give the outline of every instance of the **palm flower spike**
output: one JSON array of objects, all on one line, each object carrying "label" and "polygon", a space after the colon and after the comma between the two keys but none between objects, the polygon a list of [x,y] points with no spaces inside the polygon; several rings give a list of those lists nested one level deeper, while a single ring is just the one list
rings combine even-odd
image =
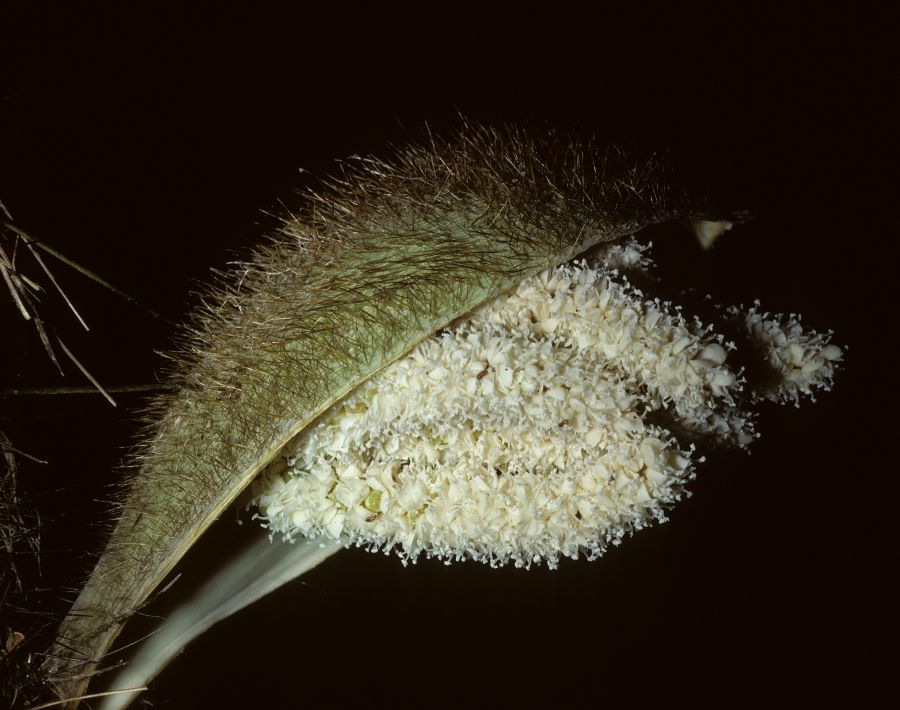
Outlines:
[{"label": "palm flower spike", "polygon": [[[771,376],[757,388],[726,362],[734,345],[695,318],[632,287],[623,274],[650,269],[645,246],[630,237],[651,224],[686,219],[707,243],[728,227],[672,186],[656,161],[631,166],[617,153],[551,133],[466,126],[453,138],[404,149],[393,160],[353,159],[322,193],[309,195],[306,210],[285,220],[277,235],[221,284],[186,331],[173,374],[179,389],[160,398],[136,475],[127,483],[110,541],[62,626],[44,674],[60,698],[81,698],[121,630],[213,521],[244,492],[276,544],[264,539],[228,561],[140,647],[109,684],[113,690],[144,686],[194,635],[348,545],[397,551],[405,561],[420,555],[518,565],[555,564],[560,556],[599,556],[609,544],[665,515],[694,474],[694,440],[702,437],[744,447],[755,437],[751,406],[761,399],[792,400],[829,386],[840,351],[826,335],[803,330],[797,319],[739,308],[720,310],[720,318],[760,350]],[[125,707],[137,693],[119,693],[106,698],[104,707]],[[646,419],[647,412],[665,412],[667,426]]]}]

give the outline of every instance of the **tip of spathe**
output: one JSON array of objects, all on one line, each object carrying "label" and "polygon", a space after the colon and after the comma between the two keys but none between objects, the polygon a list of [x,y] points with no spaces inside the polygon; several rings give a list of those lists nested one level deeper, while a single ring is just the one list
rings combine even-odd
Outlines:
[{"label": "tip of spathe", "polygon": [[703,250],[707,250],[711,249],[720,236],[731,229],[735,223],[723,220],[719,221],[707,220],[700,219],[691,222],[691,228],[700,245]]}]

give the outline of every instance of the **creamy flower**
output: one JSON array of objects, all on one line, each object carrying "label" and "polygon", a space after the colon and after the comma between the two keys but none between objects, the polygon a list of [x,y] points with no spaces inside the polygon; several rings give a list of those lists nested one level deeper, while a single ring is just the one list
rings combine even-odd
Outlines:
[{"label": "creamy flower", "polygon": [[766,378],[752,393],[754,399],[780,402],[791,401],[798,407],[801,396],[807,396],[814,400],[814,390],[831,390],[836,367],[843,357],[843,351],[831,342],[832,332],[803,331],[800,315],[769,314],[759,310],[760,306],[758,300],[751,308],[729,307],[726,311],[727,317],[740,325],[753,344],[761,353],[770,369]]},{"label": "creamy flower", "polygon": [[[268,530],[286,538],[323,536],[372,549],[397,550],[405,561],[421,554],[452,560],[471,558],[495,565],[510,562],[526,567],[541,560],[554,567],[560,557],[597,556],[628,533],[665,518],[665,511],[685,493],[685,485],[693,476],[694,445],[679,444],[672,432],[691,438],[708,436],[743,447],[755,438],[751,415],[742,396],[743,377],[727,366],[730,343],[697,320],[688,321],[680,311],[631,287],[617,270],[649,269],[646,248],[631,241],[609,247],[592,266],[584,261],[547,270],[471,314],[384,369],[319,418],[253,486],[254,502]],[[752,310],[743,315],[746,328],[784,375],[778,398],[806,393],[830,377],[841,352],[822,335],[804,333],[796,320],[771,319]]]}]

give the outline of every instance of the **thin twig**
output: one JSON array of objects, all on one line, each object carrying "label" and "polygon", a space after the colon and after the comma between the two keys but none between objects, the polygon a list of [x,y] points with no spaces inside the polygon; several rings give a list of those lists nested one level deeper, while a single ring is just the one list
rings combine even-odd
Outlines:
[{"label": "thin twig", "polygon": [[[33,320],[40,339],[49,357],[59,370],[60,374],[64,374],[53,350],[39,314],[26,288],[22,284],[22,279],[15,269],[13,262],[0,244],[0,270],[9,290],[23,317],[27,320]],[[26,285],[31,286],[32,282],[26,279]],[[29,305],[33,312],[29,311]]]},{"label": "thin twig", "polygon": [[47,464],[48,462],[28,453],[14,447],[10,444],[6,443],[8,439],[4,442],[5,436],[4,438],[1,431],[0,434],[0,448],[5,454],[9,453],[16,454],[40,464]]},{"label": "thin twig", "polygon": [[42,268],[55,287],[86,331],[90,330],[88,326],[70,300],[40,256],[32,243],[26,240],[26,244],[32,254],[37,262]]},{"label": "thin twig", "polygon": [[[85,386],[61,386],[59,387],[39,387],[15,388],[0,390],[0,397],[15,396],[73,395],[88,394],[96,394],[96,388]],[[106,392],[113,394],[124,393],[133,393],[163,391],[172,391],[178,388],[174,385],[162,383],[158,384],[110,386],[105,388]]]},{"label": "thin twig", "polygon": [[13,224],[6,222],[4,226],[16,233],[29,245],[33,244],[64,263],[130,303],[142,309],[155,318],[160,319],[168,323],[173,324],[170,320],[155,311],[116,287],[92,271],[80,265],[55,249],[35,238]]},{"label": "thin twig", "polygon": [[56,366],[61,376],[65,376],[63,370],[50,343],[50,341],[43,324],[42,320],[37,312],[34,313],[34,322],[40,338],[50,359]]},{"label": "thin twig", "polygon": [[15,287],[4,263],[0,263],[0,271],[15,302],[21,314],[25,320],[30,320],[31,316],[19,297],[18,291]]},{"label": "thin twig", "polygon": [[74,355],[67,347],[61,339],[57,335],[57,341],[64,352],[78,368],[82,373],[113,406],[117,406],[116,402],[78,360]]},{"label": "thin twig", "polygon": [[37,292],[41,292],[44,290],[39,283],[35,282],[24,274],[20,273],[18,275],[21,280],[32,289]]}]

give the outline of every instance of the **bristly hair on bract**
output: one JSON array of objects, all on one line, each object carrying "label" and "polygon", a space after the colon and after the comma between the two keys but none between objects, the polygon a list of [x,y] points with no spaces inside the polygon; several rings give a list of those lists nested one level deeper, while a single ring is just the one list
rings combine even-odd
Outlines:
[{"label": "bristly hair on bract", "polygon": [[178,388],[157,398],[149,415],[146,439],[134,461],[135,473],[124,483],[108,544],[58,633],[57,643],[44,669],[45,680],[59,698],[79,698],[121,630],[204,531],[293,437],[335,402],[430,335],[533,274],[570,260],[595,245],[623,237],[650,225],[671,220],[705,218],[703,207],[674,186],[666,169],[656,158],[632,165],[620,151],[554,131],[507,127],[496,129],[464,123],[455,135],[444,139],[428,133],[420,145],[399,149],[392,159],[352,158],[342,163],[338,175],[318,190],[304,195],[301,209],[285,217],[276,233],[248,259],[218,278],[183,332],[171,362],[171,376]]}]

